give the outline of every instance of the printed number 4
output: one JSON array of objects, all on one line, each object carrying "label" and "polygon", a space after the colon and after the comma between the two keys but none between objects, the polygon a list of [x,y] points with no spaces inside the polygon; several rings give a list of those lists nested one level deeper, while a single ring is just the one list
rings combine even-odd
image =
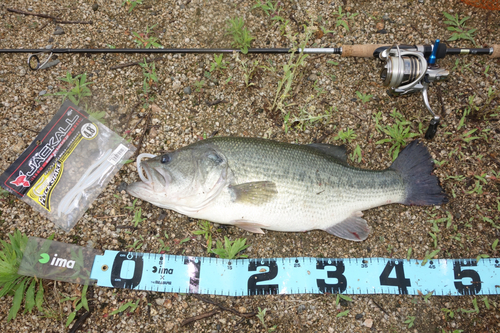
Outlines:
[{"label": "printed number 4", "polygon": [[[410,279],[405,278],[405,275],[403,265],[403,261],[389,261],[380,276],[380,284],[387,286],[397,286],[400,294],[408,294],[407,286],[408,287],[412,286],[411,285]],[[394,268],[396,269],[396,277],[394,278],[388,277]]]}]

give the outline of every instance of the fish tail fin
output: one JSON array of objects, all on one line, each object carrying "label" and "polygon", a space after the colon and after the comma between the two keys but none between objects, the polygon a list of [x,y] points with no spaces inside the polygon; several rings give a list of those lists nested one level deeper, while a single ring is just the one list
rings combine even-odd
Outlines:
[{"label": "fish tail fin", "polygon": [[439,205],[448,202],[447,196],[440,185],[437,177],[432,174],[434,164],[431,156],[425,145],[421,144],[417,139],[404,148],[390,167],[401,175],[405,184],[406,190],[406,198],[402,203],[408,205]]}]

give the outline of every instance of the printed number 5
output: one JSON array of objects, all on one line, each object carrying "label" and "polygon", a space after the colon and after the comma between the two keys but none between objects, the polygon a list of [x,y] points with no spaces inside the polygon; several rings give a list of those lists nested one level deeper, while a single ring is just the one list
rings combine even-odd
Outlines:
[{"label": "printed number 5", "polygon": [[466,262],[462,263],[459,261],[454,261],[454,278],[456,279],[471,278],[473,282],[469,285],[464,285],[461,281],[453,282],[458,292],[463,295],[474,295],[478,293],[481,289],[481,282],[479,274],[475,270],[469,269],[462,270],[463,266],[467,267],[468,266],[477,266],[477,262]]}]

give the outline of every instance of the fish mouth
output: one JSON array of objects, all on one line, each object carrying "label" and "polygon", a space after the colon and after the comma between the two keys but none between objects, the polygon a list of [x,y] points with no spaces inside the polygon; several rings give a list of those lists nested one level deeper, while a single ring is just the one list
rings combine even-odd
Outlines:
[{"label": "fish mouth", "polygon": [[[147,162],[142,162],[138,171],[141,176],[141,180],[146,184],[154,188],[154,187],[159,185],[161,187],[166,188],[171,181],[171,177],[165,169],[161,167],[154,167],[150,166]],[[144,170],[145,177],[141,175]]]}]

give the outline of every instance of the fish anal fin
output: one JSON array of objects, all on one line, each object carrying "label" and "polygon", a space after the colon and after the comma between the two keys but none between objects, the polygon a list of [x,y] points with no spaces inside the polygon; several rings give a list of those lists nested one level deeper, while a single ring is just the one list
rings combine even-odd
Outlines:
[{"label": "fish anal fin", "polygon": [[229,223],[233,225],[234,225],[244,230],[254,233],[264,234],[264,231],[260,228],[265,228],[268,226],[251,221],[247,220],[234,220]]},{"label": "fish anal fin", "polygon": [[228,186],[231,193],[231,198],[233,202],[240,203],[247,203],[255,205],[259,205],[268,202],[275,197],[278,192],[276,188],[276,183],[269,181],[260,181],[256,182],[251,182]]},{"label": "fish anal fin", "polygon": [[341,238],[353,241],[362,241],[366,239],[370,232],[370,229],[367,223],[367,221],[361,218],[362,214],[361,212],[355,212],[354,214],[341,222],[334,225],[324,230],[327,232]]}]

